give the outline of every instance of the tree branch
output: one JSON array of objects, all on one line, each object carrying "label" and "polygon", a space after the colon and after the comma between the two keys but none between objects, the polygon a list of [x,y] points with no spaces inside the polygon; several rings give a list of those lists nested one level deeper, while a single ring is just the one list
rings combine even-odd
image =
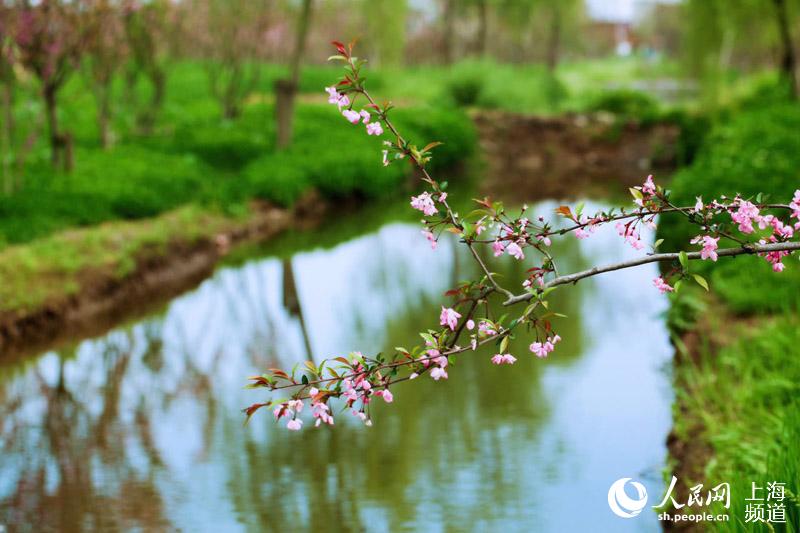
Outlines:
[{"label": "tree branch", "polygon": [[[678,261],[680,254],[676,253],[667,253],[651,254],[643,257],[602,266],[597,266],[590,269],[554,278],[544,284],[544,288],[548,288],[577,282],[583,279],[604,273],[638,266],[655,262]],[[717,255],[722,258],[747,254],[787,251],[791,252],[800,251],[800,242],[779,242],[766,244],[750,244],[742,247],[721,249],[717,250]],[[506,300],[503,305],[507,306],[530,300],[534,295],[530,293],[523,293]],[[701,252],[689,252],[685,254],[689,260],[701,259]]]}]

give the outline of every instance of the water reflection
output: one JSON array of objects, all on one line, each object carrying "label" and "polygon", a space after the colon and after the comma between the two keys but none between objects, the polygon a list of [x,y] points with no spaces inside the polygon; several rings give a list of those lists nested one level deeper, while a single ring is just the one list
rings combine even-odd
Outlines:
[{"label": "water reflection", "polygon": [[[510,347],[520,360],[512,369],[488,364],[489,352],[460,357],[445,384],[425,380],[395,389],[395,403],[378,409],[371,430],[340,416],[336,428],[290,434],[264,414],[244,428],[239,408],[262,398],[262,393],[242,389],[243,378],[271,366],[288,366],[306,359],[308,352],[329,355],[359,349],[369,353],[412,342],[417,332],[435,322],[443,290],[472,274],[472,264],[455,243],[446,241],[433,253],[415,225],[396,223],[326,250],[303,251],[288,259],[261,259],[221,271],[193,292],[173,301],[165,313],[59,353],[48,353],[21,366],[0,370],[0,522],[14,529],[42,531],[165,529],[230,531],[315,529],[320,531],[471,530],[656,530],[652,514],[622,523],[606,507],[606,490],[620,476],[644,477],[650,494],[661,493],[659,470],[665,457],[664,440],[670,424],[668,379],[661,370],[671,352],[658,314],[666,304],[650,287],[654,267],[619,273],[555,293],[559,309],[570,315],[559,330],[564,340],[550,361],[526,357],[525,338]],[[631,254],[612,232],[600,232],[584,243],[569,240],[558,253],[569,257],[569,270]],[[521,274],[523,265],[506,261],[496,267],[509,280]]]}]

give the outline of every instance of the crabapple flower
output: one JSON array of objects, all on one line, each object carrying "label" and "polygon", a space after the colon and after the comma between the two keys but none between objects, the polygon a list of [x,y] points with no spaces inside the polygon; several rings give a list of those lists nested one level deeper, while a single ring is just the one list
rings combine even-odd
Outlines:
[{"label": "crabapple flower", "polygon": [[582,215],[578,221],[581,224],[586,226],[576,229],[574,233],[576,238],[580,240],[587,238],[593,233],[595,232],[597,228],[594,221],[590,221],[586,215]]},{"label": "crabapple flower", "polygon": [[554,350],[555,346],[561,339],[560,335],[556,335],[552,337],[545,340],[545,342],[540,342],[538,341],[531,344],[529,348],[531,352],[532,352],[541,358],[547,357],[548,354]]},{"label": "crabapple flower", "polygon": [[447,379],[448,375],[444,368],[440,367],[435,367],[437,368],[432,369],[430,374],[432,379],[436,381],[440,380],[441,379]]},{"label": "crabapple flower", "polygon": [[618,222],[615,227],[617,230],[619,235],[623,237],[634,249],[641,250],[644,246],[640,238],[639,232],[636,229],[632,223],[625,224]]},{"label": "crabapple flower", "polygon": [[492,245],[493,253],[494,251],[494,256],[497,257],[503,254],[505,247],[500,241],[495,241]]},{"label": "crabapple flower", "polygon": [[342,111],[342,115],[350,122],[353,124],[357,124],[360,120],[360,116],[359,113],[351,109],[346,109]]},{"label": "crabapple flower", "polygon": [[360,117],[364,120],[361,121],[365,124],[368,124],[370,119],[370,113],[365,110],[361,110],[359,113]]},{"label": "crabapple flower", "polygon": [[470,319],[469,319],[466,324],[466,328],[469,330],[470,330],[474,329],[475,325],[475,324],[474,320]]},{"label": "crabapple flower", "polygon": [[697,198],[696,196],[696,203],[694,207],[694,211],[697,212],[702,211],[704,207],[702,200],[702,197],[698,196]]},{"label": "crabapple flower", "polygon": [[641,188],[642,192],[646,194],[651,194],[649,195],[655,194],[656,190],[652,175],[648,175],[648,176]]},{"label": "crabapple flower", "polygon": [[458,312],[451,308],[444,308],[442,305],[442,310],[440,314],[440,325],[449,327],[453,331],[455,331],[458,321],[461,316]]},{"label": "crabapple flower", "polygon": [[375,396],[382,397],[385,402],[388,403],[392,403],[393,401],[393,394],[388,390],[380,390],[375,392]]},{"label": "crabapple flower", "polygon": [[513,355],[509,354],[496,354],[491,358],[491,362],[496,365],[507,364],[511,365],[515,363],[517,359]]},{"label": "crabapple flower", "polygon": [[421,232],[426,238],[430,243],[432,249],[435,250],[437,247],[437,241],[433,233],[429,230],[426,229]]},{"label": "crabapple flower", "polygon": [[341,108],[349,105],[350,101],[347,95],[342,94],[337,91],[332,85],[331,87],[326,87],[325,91],[329,94],[328,103],[337,105],[341,111]]},{"label": "crabapple flower", "polygon": [[748,201],[743,201],[737,198],[732,205],[738,205],[737,211],[731,213],[731,217],[734,222],[738,224],[738,230],[746,234],[753,233],[754,229],[752,225],[753,221],[760,222],[761,216],[760,218],[759,210],[755,205]]},{"label": "crabapple flower", "polygon": [[430,193],[425,192],[415,197],[412,196],[410,205],[415,209],[422,211],[424,215],[429,216],[433,215],[438,212]]},{"label": "crabapple flower", "polygon": [[479,322],[478,328],[479,334],[486,336],[493,336],[497,334],[497,331],[486,322]]},{"label": "crabapple flower", "polygon": [[717,252],[719,237],[713,238],[707,235],[702,236],[698,236],[689,241],[693,244],[702,244],[701,257],[702,260],[710,259],[716,262],[718,258]]},{"label": "crabapple flower", "polygon": [[292,431],[297,431],[301,429],[303,423],[304,422],[300,419],[295,418],[295,419],[290,420],[287,424],[286,428]]},{"label": "crabapple flower", "polygon": [[505,251],[510,255],[514,257],[518,260],[524,259],[524,255],[523,251],[520,246],[516,243],[512,242],[507,246]]},{"label": "crabapple flower", "polygon": [[674,291],[674,288],[665,282],[663,278],[659,276],[653,280],[654,286],[659,290],[661,294]]},{"label": "crabapple flower", "polygon": [[372,135],[379,136],[383,134],[383,128],[379,122],[373,122],[366,125],[367,134]]},{"label": "crabapple flower", "polygon": [[441,192],[438,198],[438,201],[442,203],[445,202],[445,201],[447,197],[447,193],[445,192]]}]

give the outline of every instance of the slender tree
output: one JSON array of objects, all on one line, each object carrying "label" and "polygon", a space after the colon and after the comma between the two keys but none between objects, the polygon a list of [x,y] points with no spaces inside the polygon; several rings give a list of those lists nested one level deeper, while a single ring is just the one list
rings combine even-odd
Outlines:
[{"label": "slender tree", "polygon": [[127,82],[128,100],[137,106],[138,101],[136,88],[140,75],[147,80],[151,88],[150,99],[137,110],[137,125],[144,134],[151,133],[164,102],[166,90],[166,64],[168,60],[168,49],[170,42],[167,37],[167,26],[170,4],[167,0],[156,0],[143,4],[136,0],[126,0],[124,7],[124,22],[125,34],[131,58],[126,78]]},{"label": "slender tree", "polygon": [[199,20],[197,26],[200,35],[195,36],[203,51],[212,94],[219,101],[223,117],[227,119],[234,119],[240,115],[245,98],[257,85],[260,75],[260,59],[264,56],[265,37],[268,27],[268,0],[198,0],[194,5],[194,11]]},{"label": "slender tree", "polygon": [[76,4],[51,0],[43,0],[34,6],[25,1],[19,4],[19,16],[15,41],[19,54],[21,64],[39,79],[42,97],[44,101],[51,149],[51,159],[54,166],[69,171],[73,167],[72,150],[72,137],[69,131],[61,131],[58,115],[58,93],[74,70],[78,67],[82,48],[82,41]]},{"label": "slender tree", "polygon": [[295,44],[290,63],[290,78],[275,81],[276,103],[275,107],[276,127],[276,146],[281,149],[288,147],[291,142],[293,131],[294,103],[299,83],[302,60],[305,50],[312,11],[312,0],[303,0],[298,14],[295,40]]},{"label": "slender tree", "polygon": [[111,129],[113,92],[113,83],[127,56],[127,46],[125,40],[118,38],[124,33],[122,15],[118,7],[109,0],[85,0],[82,11],[83,31],[83,38],[85,49],[85,65],[90,86],[95,99],[97,111],[97,123],[100,143],[103,148],[108,148],[113,142],[114,135]]},{"label": "slender tree", "polygon": [[796,58],[793,44],[790,32],[789,17],[787,11],[786,0],[773,0],[775,11],[781,46],[781,61],[780,66],[782,74],[789,84],[791,97],[794,99],[798,99],[798,88],[796,74]]}]

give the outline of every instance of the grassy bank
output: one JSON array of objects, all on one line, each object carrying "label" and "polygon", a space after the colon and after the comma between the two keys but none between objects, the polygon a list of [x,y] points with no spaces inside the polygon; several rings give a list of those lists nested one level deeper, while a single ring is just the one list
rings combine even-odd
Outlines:
[{"label": "grassy bank", "polygon": [[[675,471],[694,479],[681,479],[681,485],[731,483],[731,523],[707,525],[713,531],[800,531],[800,400],[800,359],[796,348],[800,343],[800,267],[796,256],[785,259],[786,271],[776,275],[762,258],[748,257],[700,263],[694,267],[711,281],[711,295],[688,289],[673,298],[669,321],[679,350],[675,368],[674,432],[680,443]],[[800,109],[796,103],[772,102],[738,108],[714,127],[692,165],[678,173],[672,184],[673,196],[677,203],[693,205],[696,195],[706,200],[739,192],[746,197],[769,192],[768,201],[787,202],[800,184]],[[762,487],[772,481],[786,483],[786,524],[747,524],[745,498],[750,498],[752,481]],[[670,248],[685,248],[696,230],[677,219],[665,217],[658,232]]]}]

